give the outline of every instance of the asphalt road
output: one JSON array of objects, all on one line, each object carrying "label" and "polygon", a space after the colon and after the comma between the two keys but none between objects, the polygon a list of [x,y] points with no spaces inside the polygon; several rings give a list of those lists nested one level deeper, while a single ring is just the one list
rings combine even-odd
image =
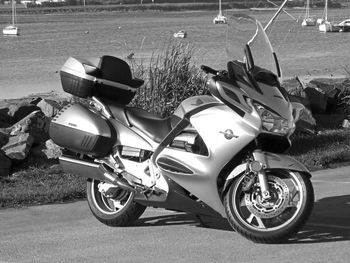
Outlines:
[{"label": "asphalt road", "polygon": [[8,209],[0,210],[0,262],[153,262],[261,262],[350,262],[350,167],[340,169],[330,170],[314,173],[313,182],[317,201],[312,216],[303,230],[299,232],[296,238],[285,244],[268,245],[264,244],[256,244],[245,239],[229,229],[226,225],[218,223],[216,228],[203,228],[195,221],[193,217],[185,214],[170,212],[160,209],[147,209],[145,214],[141,218],[137,226],[122,228],[111,228],[100,223],[93,217],[84,201],[66,204],[38,206],[24,209]]}]

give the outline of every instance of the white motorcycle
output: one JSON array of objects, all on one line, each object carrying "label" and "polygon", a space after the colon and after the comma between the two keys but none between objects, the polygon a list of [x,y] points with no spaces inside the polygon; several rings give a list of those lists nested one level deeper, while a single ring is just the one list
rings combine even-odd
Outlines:
[{"label": "white motorcycle", "polygon": [[[256,242],[273,243],[290,237],[298,231],[307,220],[313,208],[314,196],[310,172],[303,164],[282,153],[291,146],[289,138],[293,132],[298,113],[293,107],[279,81],[281,75],[276,55],[260,22],[247,16],[235,16],[228,21],[226,50],[230,56],[226,71],[218,71],[203,65],[203,70],[211,76],[207,82],[211,95],[206,95],[191,97],[183,101],[170,118],[163,119],[141,109],[126,106],[144,81],[132,77],[128,64],[123,60],[109,56],[96,59],[69,58],[60,71],[63,90],[81,98],[87,98],[88,103],[71,104],[62,109],[50,124],[50,135],[55,143],[66,149],[59,161],[66,172],[87,177],[87,197],[89,206],[96,219],[109,226],[125,226],[133,224],[142,214],[147,206],[191,213],[201,218],[211,216],[227,219],[232,228],[245,237]],[[236,46],[236,41],[245,39],[245,45]]]}]

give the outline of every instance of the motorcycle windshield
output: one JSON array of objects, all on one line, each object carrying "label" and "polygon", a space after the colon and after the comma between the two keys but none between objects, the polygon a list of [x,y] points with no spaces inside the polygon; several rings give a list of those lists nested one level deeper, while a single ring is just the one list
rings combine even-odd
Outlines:
[{"label": "motorcycle windshield", "polygon": [[246,92],[250,98],[262,105],[270,109],[281,116],[286,119],[291,119],[291,108],[287,93],[284,89],[280,87],[279,79],[281,76],[277,59],[270,42],[261,23],[256,19],[244,14],[238,15],[237,14],[230,17],[227,27],[226,38],[226,51],[229,61],[240,61],[246,69],[246,71],[250,85],[240,85],[240,88]]},{"label": "motorcycle windshield", "polygon": [[[230,17],[227,25],[226,38],[226,53],[229,60],[238,60],[246,63],[247,68],[250,69],[255,66],[265,69],[273,73],[278,77],[281,77],[280,70],[275,53],[262,25],[258,20],[245,14],[235,14]],[[246,47],[245,49],[241,47]]]}]

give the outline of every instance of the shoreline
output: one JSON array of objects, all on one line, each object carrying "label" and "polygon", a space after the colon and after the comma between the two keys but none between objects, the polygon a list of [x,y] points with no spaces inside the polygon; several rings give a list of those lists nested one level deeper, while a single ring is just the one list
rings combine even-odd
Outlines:
[{"label": "shoreline", "polygon": [[[286,89],[288,89],[288,84],[289,84],[296,80],[296,76],[297,77],[306,84],[312,81],[318,80],[322,80],[330,84],[340,84],[347,79],[349,79],[350,77],[345,75],[337,74],[330,76],[326,74],[322,74],[318,75],[297,75],[285,77],[283,79],[281,82],[282,86],[285,86],[282,84],[287,84]],[[73,95],[65,92],[62,88],[59,80],[59,89],[53,89],[45,91],[44,86],[41,91],[35,92],[30,91],[29,93],[21,92],[21,94],[9,97],[4,98],[0,98],[0,101],[7,101],[24,99],[34,97],[39,97],[41,96],[45,98],[50,97],[64,98],[68,98]],[[39,85],[35,85],[36,87]]]}]

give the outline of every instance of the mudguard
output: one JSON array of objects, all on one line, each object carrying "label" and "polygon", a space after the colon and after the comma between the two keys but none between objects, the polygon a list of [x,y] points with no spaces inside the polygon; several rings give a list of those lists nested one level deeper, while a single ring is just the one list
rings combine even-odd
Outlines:
[{"label": "mudguard", "polygon": [[[255,160],[260,162],[265,166],[264,170],[273,169],[282,169],[296,171],[306,173],[311,177],[311,173],[303,164],[291,157],[287,155],[281,154],[277,154],[257,150],[252,153]],[[224,188],[224,192],[225,192],[233,179],[238,176],[245,172],[247,168],[247,163],[244,163],[237,166],[229,175],[226,179]]]}]

